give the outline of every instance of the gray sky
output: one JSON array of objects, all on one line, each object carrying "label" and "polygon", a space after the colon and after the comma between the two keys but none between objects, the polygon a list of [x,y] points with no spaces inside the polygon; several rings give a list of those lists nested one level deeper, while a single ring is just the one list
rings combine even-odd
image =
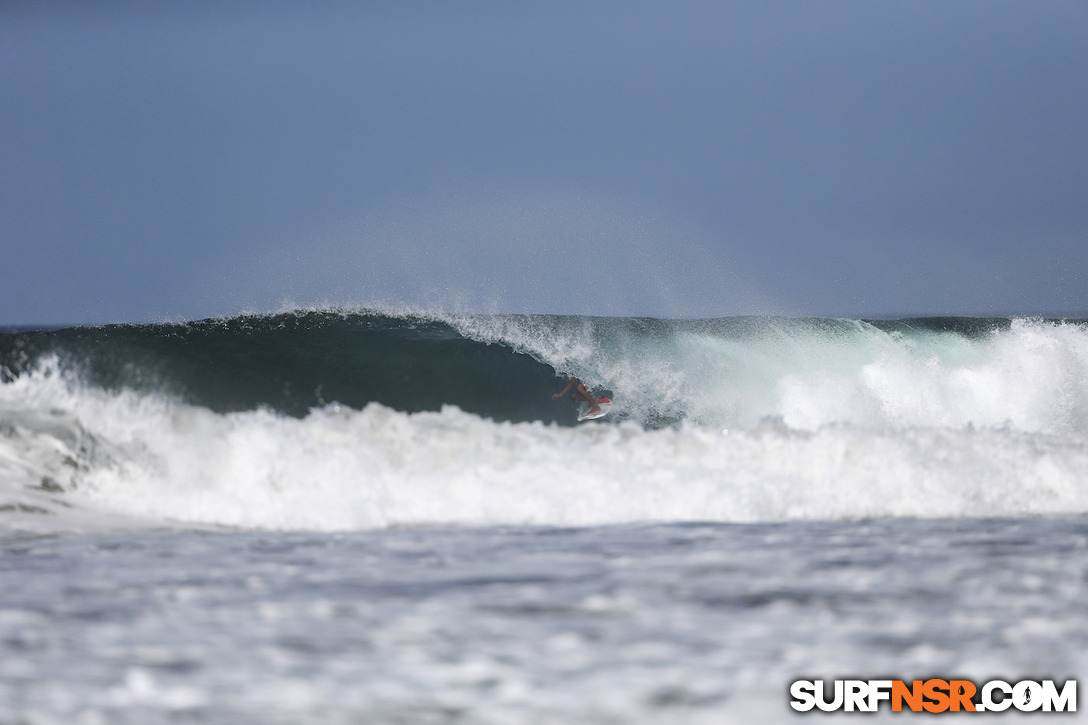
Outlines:
[{"label": "gray sky", "polygon": [[1088,314],[1088,1],[646,2],[108,3],[3,3],[0,15],[0,324],[182,319],[312,304],[404,304],[460,310],[701,316],[759,313],[870,316],[906,314]]}]

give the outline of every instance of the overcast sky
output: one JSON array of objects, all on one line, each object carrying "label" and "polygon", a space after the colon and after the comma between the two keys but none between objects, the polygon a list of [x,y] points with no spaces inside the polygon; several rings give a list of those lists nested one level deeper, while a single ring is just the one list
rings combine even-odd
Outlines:
[{"label": "overcast sky", "polygon": [[311,2],[3,3],[0,13],[0,325],[181,319],[318,304],[427,306],[461,310],[686,316],[736,315],[1088,314],[1088,4],[1085,0],[624,2]]}]

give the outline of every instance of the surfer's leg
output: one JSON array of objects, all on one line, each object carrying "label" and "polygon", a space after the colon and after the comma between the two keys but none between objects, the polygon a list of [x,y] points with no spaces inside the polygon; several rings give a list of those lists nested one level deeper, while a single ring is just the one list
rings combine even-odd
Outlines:
[{"label": "surfer's leg", "polygon": [[591,408],[589,413],[595,413],[600,411],[600,406],[597,399],[585,388],[584,384],[579,384],[577,387],[577,391],[582,398],[590,404]]}]

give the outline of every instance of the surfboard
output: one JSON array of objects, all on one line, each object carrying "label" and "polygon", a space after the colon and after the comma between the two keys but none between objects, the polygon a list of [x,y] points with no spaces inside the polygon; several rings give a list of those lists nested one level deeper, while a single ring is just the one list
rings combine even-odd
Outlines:
[{"label": "surfboard", "polygon": [[578,411],[577,421],[593,420],[602,417],[607,414],[611,407],[612,403],[609,398],[599,398],[598,401],[600,408],[598,412],[592,414],[588,413],[591,407],[589,403],[584,401],[579,404]]}]

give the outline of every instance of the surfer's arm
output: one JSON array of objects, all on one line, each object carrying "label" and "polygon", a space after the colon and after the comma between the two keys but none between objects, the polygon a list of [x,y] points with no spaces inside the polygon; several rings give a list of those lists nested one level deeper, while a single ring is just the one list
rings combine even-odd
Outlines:
[{"label": "surfer's arm", "polygon": [[571,391],[575,384],[577,378],[571,378],[565,387],[561,392],[557,393],[552,396],[553,399],[558,399]]}]

